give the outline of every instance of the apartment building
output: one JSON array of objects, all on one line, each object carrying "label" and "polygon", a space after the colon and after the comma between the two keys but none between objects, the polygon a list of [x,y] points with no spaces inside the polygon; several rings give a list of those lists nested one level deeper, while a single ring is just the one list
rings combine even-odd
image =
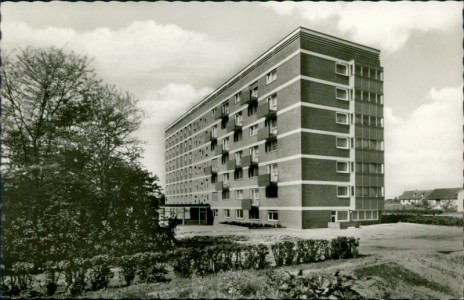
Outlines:
[{"label": "apartment building", "polygon": [[215,224],[228,221],[270,224],[299,229],[331,227],[340,228],[354,223],[371,222],[378,220],[384,207],[384,188],[383,69],[380,64],[379,50],[300,27],[284,38],[217,89],[182,115],[165,129],[166,203],[164,209],[166,214],[175,214],[186,223],[201,224]]}]

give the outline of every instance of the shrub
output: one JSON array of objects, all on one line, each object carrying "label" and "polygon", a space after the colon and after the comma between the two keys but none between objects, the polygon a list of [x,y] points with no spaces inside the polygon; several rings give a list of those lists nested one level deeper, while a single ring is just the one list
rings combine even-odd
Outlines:
[{"label": "shrub", "polygon": [[136,267],[136,263],[133,255],[124,255],[126,256],[122,256],[117,259],[117,264],[121,269],[122,276],[124,279],[126,287],[127,286],[131,285],[135,277]]},{"label": "shrub", "polygon": [[277,243],[271,246],[272,253],[273,253],[276,266],[289,265],[293,264],[293,262],[296,252],[294,248],[295,245],[296,244],[290,241],[285,241],[283,242]]},{"label": "shrub", "polygon": [[220,222],[220,224],[222,224],[238,226],[246,227],[250,229],[254,229],[271,228],[279,228],[283,227],[279,224],[278,223],[274,224],[266,224],[260,223],[244,222],[230,221],[226,221],[224,222]]},{"label": "shrub", "polygon": [[66,289],[70,295],[75,296],[82,294],[86,289],[86,274],[88,269],[90,265],[90,261],[86,259],[80,258],[62,262],[65,275]]},{"label": "shrub", "polygon": [[174,272],[177,276],[185,278],[190,278],[194,270],[192,261],[193,259],[193,252],[192,248],[180,248],[170,252],[170,257],[172,257],[171,263]]},{"label": "shrub", "polygon": [[296,261],[298,263],[308,263],[325,260],[328,256],[330,249],[330,245],[329,241],[325,240],[301,240],[297,242],[297,246],[296,250],[297,254]]},{"label": "shrub", "polygon": [[141,282],[153,283],[154,282],[166,282],[170,280],[165,276],[168,272],[166,268],[165,263],[167,260],[167,255],[160,253],[148,252],[146,253],[141,253],[134,255],[133,261],[135,262],[137,267],[136,274]]},{"label": "shrub", "polygon": [[330,251],[332,260],[333,259],[343,259],[348,258],[357,257],[358,253],[359,239],[355,239],[354,237],[338,237],[331,240],[331,244]]},{"label": "shrub", "polygon": [[110,262],[108,255],[102,255],[94,257],[90,260],[92,267],[92,269],[89,275],[91,290],[94,291],[105,288],[108,286],[109,281],[114,275],[109,266]]},{"label": "shrub", "polygon": [[300,274],[296,275],[288,273],[272,273],[269,278],[271,283],[279,292],[279,298],[319,299],[321,298],[338,299],[350,299],[360,297],[359,293],[351,288],[355,278],[348,275],[341,275],[338,270],[333,276],[329,275],[320,275],[312,274],[305,276]]}]

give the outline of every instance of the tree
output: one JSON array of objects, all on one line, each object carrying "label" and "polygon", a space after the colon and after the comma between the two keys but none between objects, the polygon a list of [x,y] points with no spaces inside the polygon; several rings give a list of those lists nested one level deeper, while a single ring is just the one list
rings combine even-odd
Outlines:
[{"label": "tree", "polygon": [[44,49],[23,49],[14,57],[7,57],[1,70],[3,85],[1,89],[3,117],[2,181],[3,201],[3,244],[4,262],[22,261],[31,257],[40,264],[47,260],[111,253],[118,255],[129,249],[137,251],[163,245],[168,242],[159,228],[156,210],[162,197],[161,188],[157,183],[158,179],[140,166],[141,142],[132,135],[138,128],[144,116],[137,106],[136,98],[98,80],[88,58],[54,48]]}]

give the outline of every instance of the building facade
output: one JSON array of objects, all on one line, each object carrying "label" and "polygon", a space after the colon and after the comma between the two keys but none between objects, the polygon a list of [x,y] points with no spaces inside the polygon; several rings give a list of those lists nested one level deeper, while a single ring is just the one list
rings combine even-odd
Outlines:
[{"label": "building facade", "polygon": [[[287,36],[167,127],[165,132],[166,198],[165,210],[193,223],[250,222],[273,224],[300,229],[325,227],[352,222],[370,222],[378,220],[384,207],[384,180],[383,73],[378,50],[300,27]],[[203,210],[203,220],[192,220],[191,215]]]}]

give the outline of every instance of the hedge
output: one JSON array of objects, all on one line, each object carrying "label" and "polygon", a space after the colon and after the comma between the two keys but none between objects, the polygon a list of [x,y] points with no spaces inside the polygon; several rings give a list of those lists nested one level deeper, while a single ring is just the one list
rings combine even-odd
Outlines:
[{"label": "hedge", "polygon": [[402,222],[422,224],[432,225],[455,226],[464,227],[464,219],[456,217],[436,216],[422,216],[402,214],[394,214],[392,215],[383,215],[381,221],[383,223],[395,223]]}]

